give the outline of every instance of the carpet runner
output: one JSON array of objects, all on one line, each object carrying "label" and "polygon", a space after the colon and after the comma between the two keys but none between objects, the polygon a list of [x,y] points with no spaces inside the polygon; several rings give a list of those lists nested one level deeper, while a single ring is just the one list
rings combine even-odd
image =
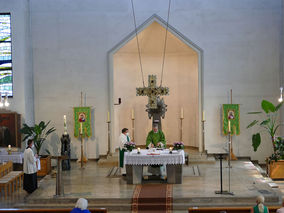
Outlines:
[{"label": "carpet runner", "polygon": [[151,212],[160,213],[172,213],[173,187],[171,184],[146,184],[144,185],[137,185],[134,191],[132,201],[132,213],[147,213]]}]

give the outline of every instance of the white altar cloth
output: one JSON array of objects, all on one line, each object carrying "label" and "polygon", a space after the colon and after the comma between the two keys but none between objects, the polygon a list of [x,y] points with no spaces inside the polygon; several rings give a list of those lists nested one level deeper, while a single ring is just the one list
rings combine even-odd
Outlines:
[{"label": "white altar cloth", "polygon": [[136,149],[131,152],[125,152],[124,157],[124,164],[127,165],[171,165],[184,164],[185,162],[185,157],[183,149],[178,151],[174,150],[173,149],[172,154],[170,154],[168,149],[162,150],[156,150],[154,151],[150,149],[149,150],[143,149],[140,150],[140,154],[137,153],[137,149]]},{"label": "white altar cloth", "polygon": [[24,164],[23,163],[24,154],[20,152],[13,152],[9,155],[10,154],[0,154],[0,163],[11,161],[14,163]]}]

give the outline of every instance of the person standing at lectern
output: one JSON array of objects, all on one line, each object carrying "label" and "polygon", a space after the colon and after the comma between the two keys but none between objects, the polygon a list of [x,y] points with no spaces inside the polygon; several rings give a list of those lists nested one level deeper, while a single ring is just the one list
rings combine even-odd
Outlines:
[{"label": "person standing at lectern", "polygon": [[121,165],[119,165],[121,169],[121,171],[120,171],[123,176],[125,173],[124,158],[124,154],[125,150],[124,147],[125,143],[130,142],[129,130],[126,128],[124,128],[123,127],[122,132],[119,137],[120,146],[119,149],[119,164]]},{"label": "person standing at lectern", "polygon": [[36,155],[38,154],[34,155],[33,148],[34,147],[33,140],[29,139],[28,141],[28,145],[25,151],[24,152],[24,164],[23,168],[24,172],[24,179],[23,188],[29,193],[31,193],[37,189],[37,167],[36,163],[37,159],[35,158],[39,157]]}]

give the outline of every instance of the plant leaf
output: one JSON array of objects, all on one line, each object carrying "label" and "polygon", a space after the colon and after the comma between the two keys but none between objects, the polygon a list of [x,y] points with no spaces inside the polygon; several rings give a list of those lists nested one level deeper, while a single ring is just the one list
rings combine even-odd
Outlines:
[{"label": "plant leaf", "polygon": [[254,121],[250,123],[247,127],[247,129],[252,127],[253,126],[259,122],[256,120],[254,120]]},{"label": "plant leaf", "polygon": [[266,125],[270,122],[270,118],[266,120],[265,120],[260,123],[261,126]]},{"label": "plant leaf", "polygon": [[263,112],[249,112],[246,114],[261,114]]},{"label": "plant leaf", "polygon": [[263,110],[267,113],[271,112],[275,112],[276,111],[276,107],[270,102],[266,100],[263,100],[261,104]]},{"label": "plant leaf", "polygon": [[257,133],[253,135],[252,138],[252,145],[254,149],[255,153],[256,152],[258,148],[261,143],[261,138],[260,133]]},{"label": "plant leaf", "polygon": [[275,111],[277,111],[282,107],[283,103],[282,101],[281,103],[280,103],[275,107]]}]

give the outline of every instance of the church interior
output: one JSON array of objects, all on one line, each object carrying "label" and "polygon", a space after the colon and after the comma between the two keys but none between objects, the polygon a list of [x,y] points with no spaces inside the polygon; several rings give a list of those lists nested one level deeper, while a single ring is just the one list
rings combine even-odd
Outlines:
[{"label": "church interior", "polygon": [[283,105],[284,69],[284,0],[94,0],[0,0],[0,212],[106,212],[115,213],[130,212],[134,213],[191,212],[223,213],[244,212],[284,212],[284,109]]}]

